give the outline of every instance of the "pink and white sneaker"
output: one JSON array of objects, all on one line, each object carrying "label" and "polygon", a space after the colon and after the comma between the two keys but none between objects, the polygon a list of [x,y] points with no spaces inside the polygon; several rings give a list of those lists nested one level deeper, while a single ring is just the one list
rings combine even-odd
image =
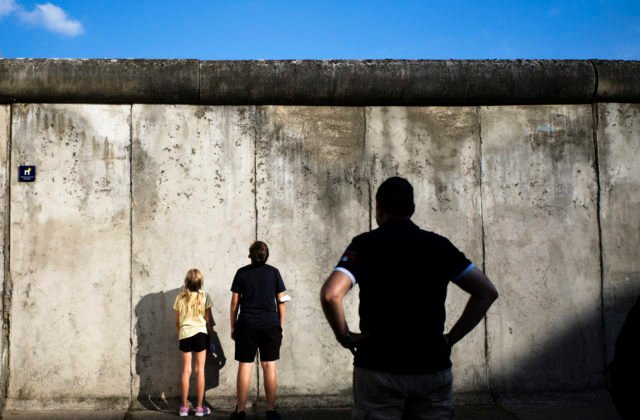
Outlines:
[{"label": "pink and white sneaker", "polygon": [[188,416],[189,414],[189,407],[187,406],[181,406],[179,410],[179,416]]},{"label": "pink and white sneaker", "polygon": [[204,416],[209,416],[211,412],[211,410],[207,407],[199,407],[196,409],[195,416],[201,417]]}]

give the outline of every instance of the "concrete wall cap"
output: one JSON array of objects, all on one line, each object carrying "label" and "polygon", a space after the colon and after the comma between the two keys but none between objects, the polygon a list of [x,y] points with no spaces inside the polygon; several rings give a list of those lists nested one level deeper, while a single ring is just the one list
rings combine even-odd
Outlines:
[{"label": "concrete wall cap", "polygon": [[340,106],[411,105],[444,105],[589,103],[603,101],[640,102],[640,61],[570,60],[268,60],[222,61],[124,59],[0,59],[0,103],[25,102],[132,103],[167,103],[230,105],[336,105]]}]

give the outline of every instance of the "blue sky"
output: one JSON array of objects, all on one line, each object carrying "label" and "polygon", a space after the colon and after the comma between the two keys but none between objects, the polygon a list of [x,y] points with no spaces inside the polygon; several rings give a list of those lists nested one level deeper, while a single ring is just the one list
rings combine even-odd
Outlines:
[{"label": "blue sky", "polygon": [[192,58],[206,60],[237,59],[490,59],[538,58],[577,59],[595,58],[640,60],[640,0],[626,1],[493,1],[489,0],[473,1],[347,1],[319,0],[315,1],[151,0],[54,0],[48,1],[0,0],[0,58]]}]

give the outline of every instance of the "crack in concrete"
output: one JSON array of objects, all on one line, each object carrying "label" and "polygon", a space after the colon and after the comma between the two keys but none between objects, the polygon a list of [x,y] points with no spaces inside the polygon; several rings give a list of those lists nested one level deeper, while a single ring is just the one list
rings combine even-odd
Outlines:
[{"label": "crack in concrete", "polygon": [[254,177],[254,194],[255,228],[255,240],[258,241],[258,175],[257,168],[258,152],[258,148],[259,136],[262,134],[258,127],[260,126],[258,112],[258,106],[254,106],[254,163],[253,167]]},{"label": "crack in concrete", "polygon": [[[257,169],[258,153],[258,149],[261,133],[261,121],[259,114],[258,106],[254,106],[254,198],[255,220],[255,240],[258,241],[258,231],[259,227],[258,218],[258,174]],[[260,394],[260,366],[257,357],[255,364],[256,368],[256,385],[254,405],[257,405]]]},{"label": "crack in concrete", "polygon": [[600,281],[600,302],[601,328],[603,347],[603,369],[605,369],[607,362],[606,318],[605,314],[604,285],[604,256],[603,247],[602,228],[601,205],[602,189],[600,173],[599,150],[598,145],[599,111],[598,104],[594,102],[591,106],[592,110],[593,144],[594,142],[594,169],[596,178],[597,190],[596,202],[597,220],[598,235],[599,257]]},{"label": "crack in concrete", "polygon": [[[486,274],[486,240],[485,223],[484,200],[483,188],[484,170],[483,139],[482,134],[481,111],[481,106],[476,106],[476,117],[479,145],[479,169],[480,191],[480,214],[481,218],[482,254],[482,271]],[[489,394],[494,404],[497,404],[497,395],[495,394],[492,373],[490,367],[490,355],[488,319],[488,314],[483,318],[484,330],[484,339],[485,361],[484,365]]]},{"label": "crack in concrete", "polygon": [[[373,227],[372,216],[373,218],[373,212],[372,205],[373,207],[372,188],[371,175],[373,172],[373,165],[376,163],[371,160],[365,168],[368,192],[368,223],[369,231],[371,231]],[[363,156],[367,157],[367,107],[363,107],[363,125],[364,123],[363,132]]]}]

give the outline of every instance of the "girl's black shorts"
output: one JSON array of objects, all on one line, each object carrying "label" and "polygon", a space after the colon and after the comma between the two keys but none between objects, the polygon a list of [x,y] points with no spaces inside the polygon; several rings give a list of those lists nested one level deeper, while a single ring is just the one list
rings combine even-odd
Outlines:
[{"label": "girl's black shorts", "polygon": [[196,335],[179,340],[179,348],[181,351],[186,353],[191,352],[200,352],[206,349],[208,340],[208,335],[204,333],[198,333]]}]

